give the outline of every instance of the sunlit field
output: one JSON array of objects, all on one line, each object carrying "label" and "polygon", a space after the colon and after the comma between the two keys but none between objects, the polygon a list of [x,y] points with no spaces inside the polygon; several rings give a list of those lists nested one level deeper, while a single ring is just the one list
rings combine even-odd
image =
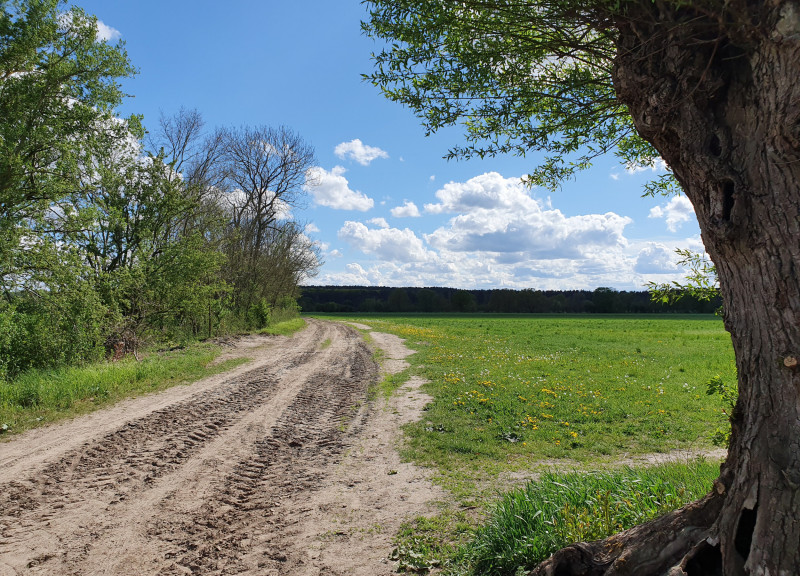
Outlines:
[{"label": "sunlit field", "polygon": [[[707,493],[719,471],[717,459],[703,455],[713,447],[712,438],[727,427],[727,401],[718,394],[707,394],[709,379],[731,386],[736,380],[731,342],[718,316],[516,316],[512,315],[394,316],[335,317],[401,336],[414,351],[410,371],[428,379],[425,389],[433,398],[420,422],[405,426],[404,457],[435,469],[437,480],[453,494],[457,503],[431,518],[417,518],[397,535],[394,556],[402,569],[422,572],[439,565],[447,575],[513,575],[520,566],[531,567],[559,548],[579,540],[596,539],[667,512]],[[650,468],[653,453],[675,452],[672,462]],[[478,516],[464,513],[473,508]]]},{"label": "sunlit field", "polygon": [[421,422],[408,427],[410,455],[418,461],[446,468],[449,461],[467,459],[491,469],[500,460],[505,468],[527,465],[538,459],[612,460],[625,455],[711,447],[710,437],[724,422],[724,403],[718,396],[706,395],[706,383],[714,376],[733,381],[735,373],[731,342],[719,318],[712,316],[474,316],[422,316],[412,317],[374,317],[348,318],[403,337],[417,353],[411,358],[417,370],[430,381],[426,389],[434,398]]}]

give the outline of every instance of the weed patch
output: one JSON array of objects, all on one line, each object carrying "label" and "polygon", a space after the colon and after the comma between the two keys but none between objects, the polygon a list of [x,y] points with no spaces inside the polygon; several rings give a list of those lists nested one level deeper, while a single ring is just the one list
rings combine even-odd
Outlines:
[{"label": "weed patch", "polygon": [[487,523],[476,533],[475,538],[458,553],[455,572],[460,574],[513,575],[535,566],[557,550],[575,542],[598,540],[665,514],[705,495],[710,489],[719,472],[719,465],[701,460],[689,463],[669,464],[637,470],[629,468],[611,472],[547,472],[537,481],[510,492],[501,498],[493,508]]},{"label": "weed patch", "polygon": [[258,331],[259,334],[280,335],[288,336],[305,328],[306,324],[302,318],[296,317],[287,320],[274,322],[265,328]]},{"label": "weed patch", "polygon": [[12,381],[0,381],[0,433],[7,435],[92,411],[111,404],[124,398],[161,390],[179,384],[188,383],[203,377],[228,370],[248,360],[243,358],[231,360],[214,365],[212,361],[222,352],[218,347],[210,344],[196,344],[183,349],[151,354],[140,362],[128,359],[113,363],[103,362],[84,366],[47,370],[29,370]]}]

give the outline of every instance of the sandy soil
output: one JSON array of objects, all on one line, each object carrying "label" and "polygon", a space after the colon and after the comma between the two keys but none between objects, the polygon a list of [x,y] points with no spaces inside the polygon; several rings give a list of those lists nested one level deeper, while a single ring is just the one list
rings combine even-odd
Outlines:
[{"label": "sandy soil", "polygon": [[[248,338],[231,344],[233,354],[246,352],[254,361],[231,372],[152,396],[126,401],[111,408],[67,423],[29,432],[0,445],[0,576],[23,574],[71,575],[226,574],[380,575],[392,573],[390,538],[402,521],[431,511],[434,503],[445,496],[431,485],[424,471],[401,462],[394,448],[402,423],[417,418],[429,399],[415,389],[421,382],[412,381],[389,401],[367,401],[368,389],[380,376],[369,349],[353,327],[311,320],[307,329],[291,338]],[[373,340],[386,351],[386,369],[402,369],[402,359],[410,353],[395,336],[373,334]]]}]

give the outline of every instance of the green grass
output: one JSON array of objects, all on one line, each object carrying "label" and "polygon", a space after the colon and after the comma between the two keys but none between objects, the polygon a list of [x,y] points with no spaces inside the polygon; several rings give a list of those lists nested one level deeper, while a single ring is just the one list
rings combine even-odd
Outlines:
[{"label": "green grass", "polygon": [[636,470],[630,468],[607,472],[547,472],[537,481],[507,493],[494,506],[486,523],[475,535],[474,540],[459,551],[452,573],[513,576],[520,569],[531,569],[559,549],[576,542],[598,540],[660,516],[708,493],[720,466],[701,460],[690,463],[670,464]]},{"label": "green grass", "polygon": [[[424,388],[433,398],[421,421],[405,426],[404,458],[435,469],[437,481],[453,494],[456,502],[431,518],[418,518],[398,533],[394,556],[403,570],[420,572],[443,563],[448,574],[516,574],[518,568],[530,568],[557,549],[575,541],[597,539],[672,510],[707,493],[718,472],[718,462],[697,462],[621,471],[615,461],[623,456],[683,449],[707,450],[717,429],[726,425],[724,397],[706,394],[708,380],[717,377],[729,383],[736,380],[731,342],[719,318],[711,316],[423,315],[372,315],[339,317],[401,336],[417,353],[411,356],[409,374],[419,374],[431,382]],[[541,480],[496,499],[498,482],[507,482],[511,474],[545,469]],[[452,521],[461,509],[476,508],[470,521]],[[481,514],[489,515],[484,527],[475,527]],[[385,389],[388,394],[400,384],[394,381]]]},{"label": "green grass", "polygon": [[128,359],[113,363],[104,362],[80,367],[71,367],[53,370],[38,370],[25,372],[12,382],[0,381],[0,429],[5,431],[0,438],[49,423],[99,409],[125,398],[161,390],[175,385],[188,383],[209,375],[223,372],[247,361],[245,357],[211,365],[221,351],[220,347],[207,343],[190,345],[184,349],[149,355],[140,362]]},{"label": "green grass", "polygon": [[[450,559],[459,553],[461,548],[467,545],[473,536],[472,522],[464,510],[453,510],[445,508],[441,513],[433,517],[418,517],[403,524],[394,538],[395,546],[389,558],[398,562],[398,572],[406,572],[425,573],[432,568],[444,566],[450,563]],[[460,566],[467,566],[463,560],[465,556],[462,551]]]},{"label": "green grass", "polygon": [[295,317],[287,320],[276,322],[261,330],[257,333],[263,334],[278,335],[284,335],[288,336],[303,329],[306,325],[305,320],[299,317]]},{"label": "green grass", "polygon": [[723,399],[706,394],[706,382],[714,376],[735,379],[732,346],[720,320],[714,317],[640,316],[616,317],[590,316],[472,316],[456,317],[348,318],[400,336],[418,353],[408,358],[430,382],[424,389],[435,398],[421,422],[406,427],[409,459],[444,470],[466,466],[493,474],[506,470],[524,469],[539,459],[567,459],[580,462],[610,460],[622,455],[692,448],[711,448],[710,439],[722,420]]}]

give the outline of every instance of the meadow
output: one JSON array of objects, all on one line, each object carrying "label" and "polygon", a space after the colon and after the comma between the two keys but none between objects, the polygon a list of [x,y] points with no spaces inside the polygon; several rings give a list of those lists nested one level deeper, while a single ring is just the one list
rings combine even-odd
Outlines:
[{"label": "meadow", "polygon": [[[410,357],[411,371],[428,379],[425,391],[433,397],[420,421],[405,427],[404,457],[437,470],[437,480],[453,494],[460,508],[475,508],[488,516],[487,527],[501,516],[512,519],[526,516],[520,512],[508,513],[509,501],[526,502],[546,484],[577,486],[590,470],[589,486],[603,485],[606,500],[626,501],[626,496],[611,492],[615,486],[649,486],[656,491],[641,502],[629,493],[630,509],[608,525],[619,529],[674,508],[707,492],[718,471],[718,462],[690,461],[693,454],[701,455],[714,447],[711,439],[726,426],[726,400],[717,394],[707,394],[709,380],[735,383],[734,357],[730,340],[718,316],[632,316],[570,315],[550,316],[495,315],[477,316],[382,316],[340,317],[403,337],[416,354]],[[407,549],[411,558],[447,555],[460,558],[478,574],[513,574],[510,564],[480,559],[474,550],[485,550],[494,559],[502,543],[486,544],[487,526],[474,532],[460,528],[457,537],[467,548],[443,546],[447,523],[462,526],[463,514],[445,511],[440,521],[419,518],[401,539],[400,550]],[[683,450],[685,463],[654,468],[646,480],[622,481],[619,468],[645,455],[666,453]],[[497,500],[497,492],[515,478],[535,478],[542,472],[543,478]],[[547,538],[562,545],[601,529],[595,525]],[[549,499],[560,510],[570,506],[569,491]],[[494,534],[512,533],[520,528],[504,524]],[[657,494],[669,478],[668,501]],[[508,557],[534,558],[519,550],[511,550]],[[603,517],[591,510],[566,516]],[[536,546],[538,559],[549,548]]]}]

